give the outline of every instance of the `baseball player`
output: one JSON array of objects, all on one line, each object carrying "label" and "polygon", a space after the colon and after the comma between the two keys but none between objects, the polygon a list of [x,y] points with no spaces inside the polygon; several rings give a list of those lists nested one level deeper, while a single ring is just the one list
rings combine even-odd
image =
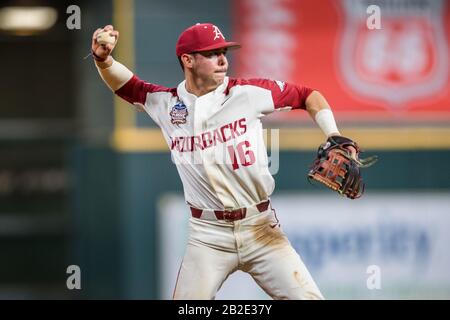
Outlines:
[{"label": "baseball player", "polygon": [[92,40],[92,55],[101,77],[113,92],[147,113],[161,129],[169,148],[183,185],[185,198],[190,216],[188,243],[180,268],[173,294],[173,299],[213,299],[229,275],[238,270],[249,273],[261,288],[274,299],[323,299],[322,294],[299,256],[283,232],[270,199],[275,183],[269,171],[261,118],[278,110],[305,109],[327,136],[340,136],[331,110],[324,97],[317,91],[307,87],[284,82],[264,79],[243,79],[227,77],[228,63],[226,55],[228,50],[241,47],[237,42],[228,42],[217,26],[209,23],[192,25],[182,32],[176,44],[176,54],[186,78],[177,87],[169,88],[143,81],[110,55],[116,43],[100,44],[97,40],[99,34],[106,32],[118,39],[119,33],[110,25],[95,31]]}]

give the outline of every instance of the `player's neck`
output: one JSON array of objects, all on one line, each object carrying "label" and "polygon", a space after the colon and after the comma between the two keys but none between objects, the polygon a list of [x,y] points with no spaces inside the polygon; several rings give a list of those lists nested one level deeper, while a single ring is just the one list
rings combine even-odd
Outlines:
[{"label": "player's neck", "polygon": [[215,90],[220,84],[216,84],[208,83],[202,79],[198,78],[194,79],[193,77],[186,76],[185,88],[189,93],[193,94],[198,97],[202,96],[211,92]]}]

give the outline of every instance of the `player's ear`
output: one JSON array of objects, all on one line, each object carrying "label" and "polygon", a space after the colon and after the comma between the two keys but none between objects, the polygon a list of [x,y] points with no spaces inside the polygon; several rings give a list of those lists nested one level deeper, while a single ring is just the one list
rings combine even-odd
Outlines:
[{"label": "player's ear", "polygon": [[194,59],[193,55],[189,54],[184,54],[180,57],[183,64],[186,68],[191,68],[193,67]]}]

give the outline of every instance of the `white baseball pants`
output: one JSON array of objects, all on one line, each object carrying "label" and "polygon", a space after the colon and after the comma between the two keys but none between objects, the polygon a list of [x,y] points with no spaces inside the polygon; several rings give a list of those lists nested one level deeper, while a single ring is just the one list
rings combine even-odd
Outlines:
[{"label": "white baseball pants", "polygon": [[321,293],[300,257],[294,249],[281,229],[274,211],[269,207],[267,211],[253,215],[244,219],[230,222],[219,220],[204,220],[191,217],[189,221],[189,236],[186,253],[182,262],[176,284],[173,299],[214,299],[217,292],[229,275],[238,270],[249,273],[261,288],[274,299],[324,299]]}]

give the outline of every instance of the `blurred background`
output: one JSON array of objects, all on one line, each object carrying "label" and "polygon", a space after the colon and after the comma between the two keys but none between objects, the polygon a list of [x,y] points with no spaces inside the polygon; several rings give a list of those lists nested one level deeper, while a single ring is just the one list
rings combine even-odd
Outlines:
[{"label": "blurred background", "polygon": [[[111,24],[121,33],[113,56],[147,81],[171,87],[176,86],[183,78],[175,53],[175,43],[182,30],[198,22],[211,22],[219,26],[226,37],[241,42],[244,48],[230,54],[231,76],[272,78],[306,85],[321,91],[332,106],[342,134],[354,138],[369,155],[376,154],[381,158],[375,166],[364,171],[366,195],[353,202],[329,191],[307,184],[306,173],[324,136],[303,111],[275,114],[264,119],[266,129],[278,136],[280,151],[269,150],[276,186],[273,202],[283,227],[327,299],[450,299],[450,293],[450,191],[450,83],[449,78],[450,0],[394,0],[390,1],[324,0],[233,0],[228,1],[136,0],[64,1],[18,0],[0,2],[0,269],[0,299],[170,299],[186,240],[188,211],[183,199],[182,186],[164,140],[150,117],[115,98],[99,77],[89,54],[92,34],[96,28]],[[218,299],[268,299],[247,275],[238,272],[230,277],[218,295]],[[73,273],[68,266],[79,266],[80,289],[69,289],[66,282]]]}]

